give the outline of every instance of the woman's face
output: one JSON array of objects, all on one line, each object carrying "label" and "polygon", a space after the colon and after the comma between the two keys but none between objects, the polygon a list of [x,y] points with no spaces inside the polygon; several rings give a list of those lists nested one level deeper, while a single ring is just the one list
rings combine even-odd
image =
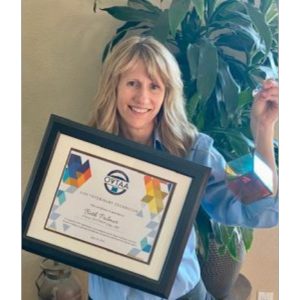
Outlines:
[{"label": "woman's face", "polygon": [[132,136],[136,135],[140,137],[144,136],[146,137],[152,134],[155,124],[155,120],[164,100],[165,92],[165,86],[159,75],[153,80],[150,79],[147,73],[146,68],[142,60],[139,60],[137,64],[131,69],[122,74],[117,90],[117,108],[121,118],[120,122],[121,130],[127,132]]}]

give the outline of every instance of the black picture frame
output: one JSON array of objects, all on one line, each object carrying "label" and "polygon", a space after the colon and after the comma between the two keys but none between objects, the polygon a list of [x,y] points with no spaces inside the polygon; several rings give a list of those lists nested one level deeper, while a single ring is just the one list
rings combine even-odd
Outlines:
[{"label": "black picture frame", "polygon": [[[23,198],[22,227],[22,248],[27,251],[77,268],[158,296],[168,298],[189,236],[196,217],[211,169],[207,167],[171,155],[165,152],[121,138],[55,115],[51,115]],[[171,239],[164,259],[160,263],[158,254],[156,259],[161,266],[158,277],[154,279],[149,275],[142,274],[137,270],[129,270],[127,266],[132,264],[129,257],[122,258],[126,262],[127,258],[129,264],[113,265],[101,257],[92,257],[87,253],[93,253],[95,246],[83,244],[84,247],[92,247],[90,252],[79,251],[76,245],[69,248],[68,237],[64,237],[67,242],[62,245],[57,246],[52,238],[44,238],[45,222],[44,213],[49,217],[49,207],[48,203],[52,203],[55,193],[47,188],[47,184],[53,181],[51,173],[58,173],[60,178],[62,173],[61,167],[56,167],[53,158],[62,156],[57,151],[66,147],[60,144],[60,136],[71,138],[71,145],[75,141],[77,146],[83,144],[91,147],[104,149],[121,156],[123,155],[151,165],[155,168],[162,168],[168,172],[173,172],[189,180],[183,205],[178,212],[178,217],[175,226],[169,224],[175,220],[172,215],[167,216],[162,225],[162,232]],[[30,234],[31,227],[40,227],[41,237],[37,234]],[[176,204],[170,201],[170,211],[177,211]]]}]

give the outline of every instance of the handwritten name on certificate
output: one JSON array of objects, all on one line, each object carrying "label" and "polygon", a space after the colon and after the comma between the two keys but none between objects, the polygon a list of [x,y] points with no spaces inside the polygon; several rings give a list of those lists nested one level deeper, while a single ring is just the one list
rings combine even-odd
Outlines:
[{"label": "handwritten name on certificate", "polygon": [[177,183],[169,180],[151,175],[139,170],[124,166],[112,161],[91,155],[77,150],[71,149],[64,167],[48,217],[45,224],[45,229],[100,247],[121,255],[149,264],[162,224]]}]

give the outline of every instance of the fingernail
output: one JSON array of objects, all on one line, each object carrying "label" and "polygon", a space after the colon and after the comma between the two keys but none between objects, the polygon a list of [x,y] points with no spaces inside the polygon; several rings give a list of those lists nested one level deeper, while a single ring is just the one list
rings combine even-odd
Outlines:
[{"label": "fingernail", "polygon": [[263,85],[262,84],[258,84],[254,90],[252,92],[252,96],[254,97],[263,89]]},{"label": "fingernail", "polygon": [[254,97],[259,93],[259,89],[254,89],[252,92],[252,96]]}]

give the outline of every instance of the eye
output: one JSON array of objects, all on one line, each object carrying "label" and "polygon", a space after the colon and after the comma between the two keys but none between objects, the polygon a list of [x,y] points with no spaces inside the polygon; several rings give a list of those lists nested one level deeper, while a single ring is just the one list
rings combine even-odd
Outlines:
[{"label": "eye", "polygon": [[156,90],[160,89],[160,86],[155,83],[152,83],[150,87],[152,90]]},{"label": "eye", "polygon": [[133,80],[127,82],[127,86],[132,87],[137,87],[137,82]]}]

